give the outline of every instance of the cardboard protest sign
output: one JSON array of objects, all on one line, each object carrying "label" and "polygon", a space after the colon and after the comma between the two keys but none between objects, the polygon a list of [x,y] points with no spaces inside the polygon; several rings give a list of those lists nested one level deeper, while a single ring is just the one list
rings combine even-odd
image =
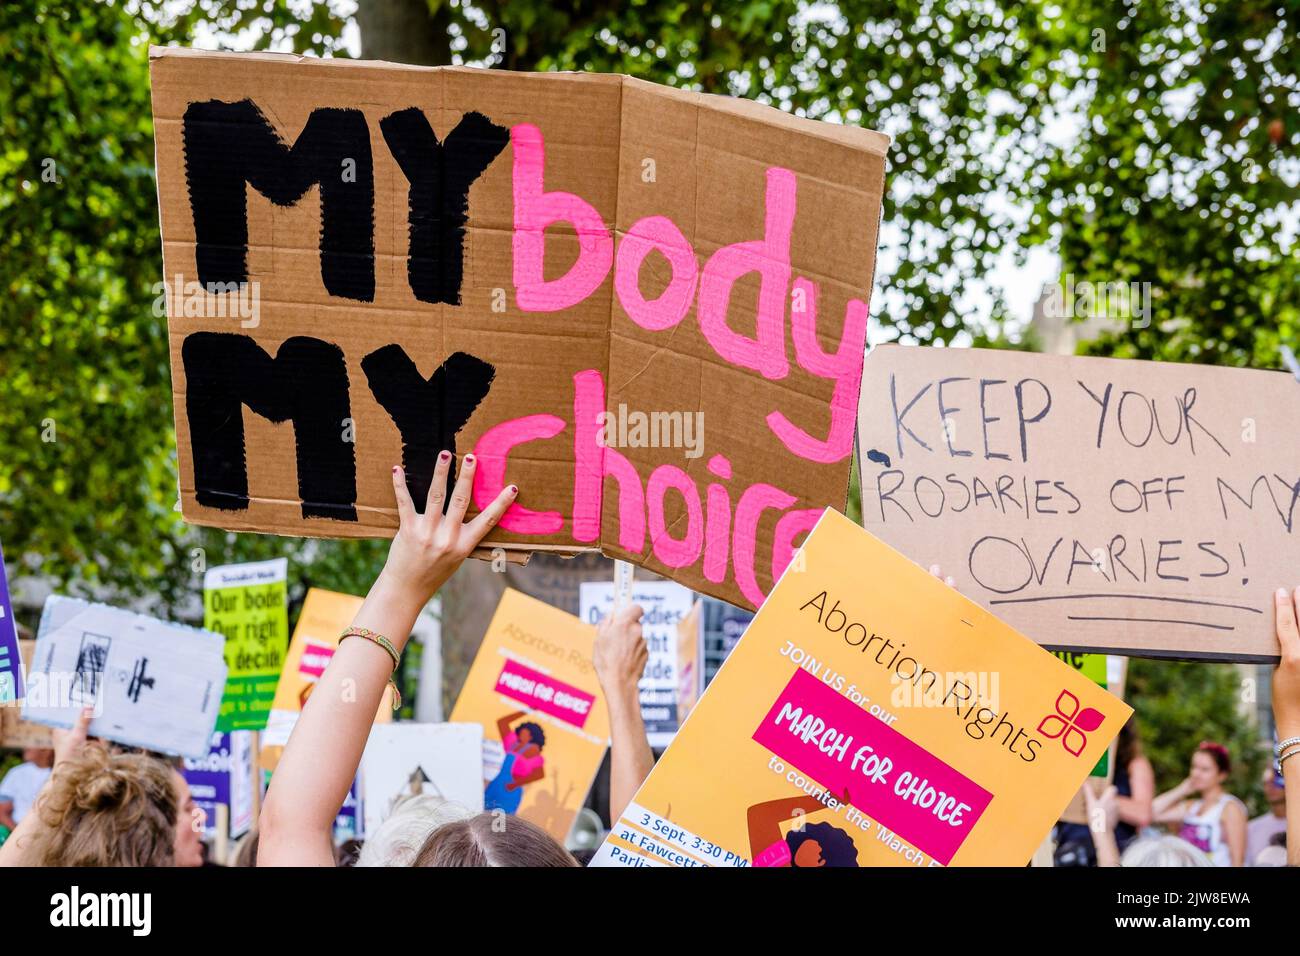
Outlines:
[{"label": "cardboard protest sign", "polygon": [[523,817],[547,830],[555,838],[563,842],[602,762],[609,743],[608,712],[590,659],[596,630],[574,616],[510,589],[504,594],[450,716],[453,723],[474,722],[483,726],[484,807]]},{"label": "cardboard protest sign", "polygon": [[482,811],[484,804],[483,771],[483,727],[476,723],[451,723],[431,724],[401,722],[373,726],[364,752],[359,772],[363,833],[370,836],[387,816],[395,800],[406,794],[426,794],[439,797],[472,811]]},{"label": "cardboard protest sign", "polygon": [[858,427],[862,467],[862,516],[867,528],[920,563],[939,562],[968,594],[1046,646],[1141,656],[1268,662],[1278,658],[1272,598],[1280,568],[1296,566],[1300,547],[1291,531],[1300,490],[1300,447],[1291,437],[1291,420],[1300,405],[1300,386],[1284,373],[1178,364],[1029,354],[1025,352],[884,347],[868,357]]},{"label": "cardboard protest sign", "polygon": [[204,628],[226,636],[225,655],[229,672],[218,721],[218,731],[265,728],[286,651],[288,632],[286,597],[287,559],[279,559],[209,568],[204,577]]},{"label": "cardboard protest sign", "polygon": [[[361,597],[311,587],[305,597],[276,688],[261,746],[260,764],[264,769],[273,770],[308,697],[334,654],[341,634],[351,623],[364,601]],[[386,687],[375,718],[377,723],[392,720],[392,689]]]},{"label": "cardboard protest sign", "polygon": [[[641,712],[652,748],[663,748],[669,745],[679,725],[678,707],[679,687],[678,625],[691,611],[694,595],[685,587],[670,581],[635,581],[632,585],[630,601],[643,607],[642,628],[648,651],[648,660],[639,685]],[[594,625],[612,612],[615,599],[615,585],[613,581],[582,582],[580,591],[581,621]]]},{"label": "cardboard protest sign", "polygon": [[1277,661],[1272,595],[1286,569],[1300,565],[1300,542],[1292,528],[1300,495],[1300,448],[1293,436],[1300,384],[1284,373],[1203,366],[997,351],[878,347],[867,359],[858,424],[864,525],[922,565],[938,562],[964,592],[1046,646],[1120,655],[1251,662]]},{"label": "cardboard protest sign", "polygon": [[252,731],[221,732],[216,730],[212,735],[208,752],[202,758],[184,758],[180,771],[188,783],[194,803],[205,812],[205,838],[217,837],[217,824],[223,815],[217,813],[217,807],[225,807],[229,830],[227,836],[235,840],[251,829],[253,764]]},{"label": "cardboard protest sign", "polygon": [[787,570],[595,858],[602,865],[749,866],[1024,865],[1129,714],[1130,708],[833,510],[827,510],[801,550],[800,562]]},{"label": "cardboard protest sign", "polygon": [[19,651],[17,630],[14,619],[2,548],[0,548],[0,705],[15,702],[23,697],[23,667]]},{"label": "cardboard protest sign", "polygon": [[439,449],[479,458],[473,505],[481,507],[509,482],[522,492],[487,543],[505,553],[599,549],[736,603],[757,604],[822,506],[845,502],[881,203],[886,136],[800,118],[752,102],[688,92],[612,75],[415,67],[288,56],[155,48],[150,51],[157,166],[183,515],[190,521],[230,529],[332,537],[391,536],[397,524],[389,467],[400,462],[422,508]]},{"label": "cardboard protest sign", "polygon": [[[23,720],[20,701],[16,701],[0,705],[0,748],[23,749],[29,747],[52,748],[53,740],[50,727]],[[20,666],[24,672],[30,672],[35,648],[35,640],[18,639]]]},{"label": "cardboard protest sign", "polygon": [[129,746],[201,759],[208,751],[227,674],[223,653],[225,640],[222,635],[83,600],[54,595],[44,605],[22,713],[25,719],[55,727],[71,727],[84,706],[94,707],[96,715],[89,726],[89,734]]}]

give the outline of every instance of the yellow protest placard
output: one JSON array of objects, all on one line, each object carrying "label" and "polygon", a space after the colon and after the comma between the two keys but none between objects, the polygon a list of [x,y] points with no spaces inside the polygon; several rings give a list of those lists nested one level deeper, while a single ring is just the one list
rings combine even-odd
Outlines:
[{"label": "yellow protest placard", "polygon": [[[277,686],[262,744],[260,764],[264,769],[273,770],[306,701],[337,648],[340,635],[350,624],[364,601],[362,597],[311,587],[305,597]],[[392,720],[392,690],[386,687],[375,718],[377,724]]]},{"label": "yellow protest placard", "polygon": [[518,815],[546,829],[563,842],[601,764],[609,742],[608,712],[591,661],[595,627],[583,624],[577,617],[513,590],[506,589],[450,717],[452,723],[477,722],[484,726],[485,809]]},{"label": "yellow protest placard", "polygon": [[706,866],[1024,865],[1132,711],[1125,703],[831,509],[826,512],[596,857],[596,864]]}]

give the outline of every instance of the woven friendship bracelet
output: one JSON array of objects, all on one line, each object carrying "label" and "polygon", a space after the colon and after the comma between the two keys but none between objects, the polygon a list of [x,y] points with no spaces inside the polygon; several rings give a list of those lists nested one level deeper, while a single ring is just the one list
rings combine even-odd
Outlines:
[{"label": "woven friendship bracelet", "polygon": [[[340,643],[346,638],[355,636],[363,638],[383,648],[393,660],[393,672],[395,673],[400,663],[400,655],[390,640],[381,634],[364,627],[350,626],[341,634]],[[388,684],[392,688],[394,697],[393,710],[396,711],[400,709],[402,697],[394,679],[390,677]]]}]

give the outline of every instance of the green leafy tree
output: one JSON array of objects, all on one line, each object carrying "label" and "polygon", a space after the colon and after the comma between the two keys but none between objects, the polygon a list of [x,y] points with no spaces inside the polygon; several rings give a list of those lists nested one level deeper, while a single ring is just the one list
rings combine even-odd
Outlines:
[{"label": "green leafy tree", "polygon": [[1279,343],[1295,343],[1300,324],[1300,258],[1296,236],[1300,207],[1300,8],[1270,0],[1238,0],[1232,3],[1118,3],[1071,0],[1028,33],[1037,48],[1056,51],[1038,86],[1076,93],[1081,135],[1048,153],[1028,179],[1038,198],[1022,243],[1056,242],[1062,257],[1062,271],[1094,282],[1149,282],[1153,315],[1087,346],[1092,354],[1277,368]]},{"label": "green leafy tree", "polygon": [[287,554],[295,565],[297,598],[308,583],[363,593],[383,556],[382,542],[338,543],[229,534],[186,526],[175,509],[177,486],[166,319],[157,301],[161,267],[146,50],[148,37],[140,22],[116,5],[36,3],[0,5],[0,150],[0,388],[0,532],[14,575],[24,570],[74,592],[151,597],[158,612],[193,618],[204,566]]}]

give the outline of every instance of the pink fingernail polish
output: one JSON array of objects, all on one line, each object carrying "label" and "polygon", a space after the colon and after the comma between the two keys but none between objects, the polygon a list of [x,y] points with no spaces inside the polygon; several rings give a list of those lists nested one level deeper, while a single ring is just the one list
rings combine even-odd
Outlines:
[{"label": "pink fingernail polish", "polygon": [[451,458],[450,453],[446,451],[442,451],[439,455],[439,460],[445,462]]},{"label": "pink fingernail polish", "polygon": [[512,484],[509,488],[511,495],[517,495],[518,490],[517,486]]},{"label": "pink fingernail polish", "polygon": [[467,464],[471,464],[476,460],[472,454],[467,454],[464,458],[464,462]]},{"label": "pink fingernail polish", "polygon": [[399,470],[399,466],[393,466],[392,471],[394,475],[398,474]]}]

